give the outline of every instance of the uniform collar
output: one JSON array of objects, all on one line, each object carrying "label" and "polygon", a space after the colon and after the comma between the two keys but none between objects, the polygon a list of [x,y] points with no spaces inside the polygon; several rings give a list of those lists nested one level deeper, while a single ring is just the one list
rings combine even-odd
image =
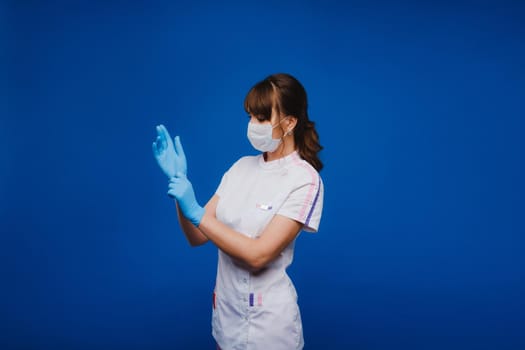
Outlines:
[{"label": "uniform collar", "polygon": [[288,155],[284,157],[271,161],[265,161],[264,159],[264,155],[260,153],[259,157],[258,162],[261,167],[266,170],[279,169],[287,166],[298,160],[300,160],[300,157],[296,150]]}]

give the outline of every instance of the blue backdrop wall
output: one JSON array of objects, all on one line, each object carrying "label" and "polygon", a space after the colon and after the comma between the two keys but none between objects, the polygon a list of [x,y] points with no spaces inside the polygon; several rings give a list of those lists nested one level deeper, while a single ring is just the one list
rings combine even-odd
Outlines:
[{"label": "blue backdrop wall", "polygon": [[242,105],[245,94],[254,83],[274,72],[288,72],[300,79],[309,93],[311,118],[316,122],[323,146],[325,205],[319,234],[299,236],[290,274],[298,289],[307,349],[525,349],[525,285],[523,279],[524,188],[525,4],[518,1],[385,2],[271,1],[262,2],[34,1],[4,1],[1,8],[2,102],[0,125],[0,285],[0,349],[210,349],[215,347],[211,334],[211,297],[216,269],[217,249],[212,245],[190,249],[178,227],[173,202],[166,196],[167,180],[156,165],[151,149],[157,123],[164,123],[172,133],[180,135],[189,161],[189,173],[201,204],[212,195],[224,171],[240,156],[255,153],[245,137],[247,121]]}]

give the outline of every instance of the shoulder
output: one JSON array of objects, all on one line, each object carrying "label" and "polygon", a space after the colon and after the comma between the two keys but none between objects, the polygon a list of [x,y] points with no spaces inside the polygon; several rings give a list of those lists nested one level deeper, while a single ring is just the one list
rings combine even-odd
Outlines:
[{"label": "shoulder", "polygon": [[248,171],[250,171],[257,167],[258,161],[259,163],[259,157],[261,156],[243,156],[232,164],[232,166],[228,169],[227,173],[242,173]]},{"label": "shoulder", "polygon": [[262,155],[252,155],[250,156],[244,156],[239,159],[233,164],[232,168],[235,167],[250,167],[255,166],[258,164],[260,156]]},{"label": "shoulder", "polygon": [[311,184],[317,186],[322,186],[322,179],[318,171],[309,163],[297,155],[289,168],[289,173],[290,175],[298,185],[302,185]]}]

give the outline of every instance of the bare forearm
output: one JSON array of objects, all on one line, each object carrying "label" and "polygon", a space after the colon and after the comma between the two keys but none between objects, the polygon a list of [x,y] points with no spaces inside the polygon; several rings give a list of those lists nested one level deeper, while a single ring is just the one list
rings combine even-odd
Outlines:
[{"label": "bare forearm", "polygon": [[210,215],[204,215],[199,226],[199,230],[220,249],[232,257],[241,261],[248,265],[251,268],[255,269],[262,268],[266,262],[263,257],[257,244],[257,240],[251,238],[239,233]]},{"label": "bare forearm", "polygon": [[176,201],[175,202],[179,223],[181,228],[185,235],[188,242],[191,246],[198,246],[204,244],[208,241],[208,238],[183,215]]}]

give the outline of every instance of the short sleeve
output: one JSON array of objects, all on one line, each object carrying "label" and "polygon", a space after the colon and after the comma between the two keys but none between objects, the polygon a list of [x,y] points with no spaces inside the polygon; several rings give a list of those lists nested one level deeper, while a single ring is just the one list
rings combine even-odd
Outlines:
[{"label": "short sleeve", "polygon": [[222,178],[218,187],[215,192],[219,197],[223,197],[223,193],[226,191],[228,183],[228,177],[229,171],[227,171],[222,177]]},{"label": "short sleeve", "polygon": [[324,185],[319,175],[315,180],[299,186],[293,190],[278,211],[277,214],[293,219],[303,224],[303,230],[309,232],[317,232],[318,230],[322,214],[324,191]]},{"label": "short sleeve", "polygon": [[236,170],[239,166],[241,160],[239,160],[233,164],[223,175],[221,179],[221,181],[215,192],[215,194],[219,196],[219,197],[223,197],[225,193],[227,193],[229,184],[229,180],[232,176],[235,177],[234,174],[232,175]]}]

